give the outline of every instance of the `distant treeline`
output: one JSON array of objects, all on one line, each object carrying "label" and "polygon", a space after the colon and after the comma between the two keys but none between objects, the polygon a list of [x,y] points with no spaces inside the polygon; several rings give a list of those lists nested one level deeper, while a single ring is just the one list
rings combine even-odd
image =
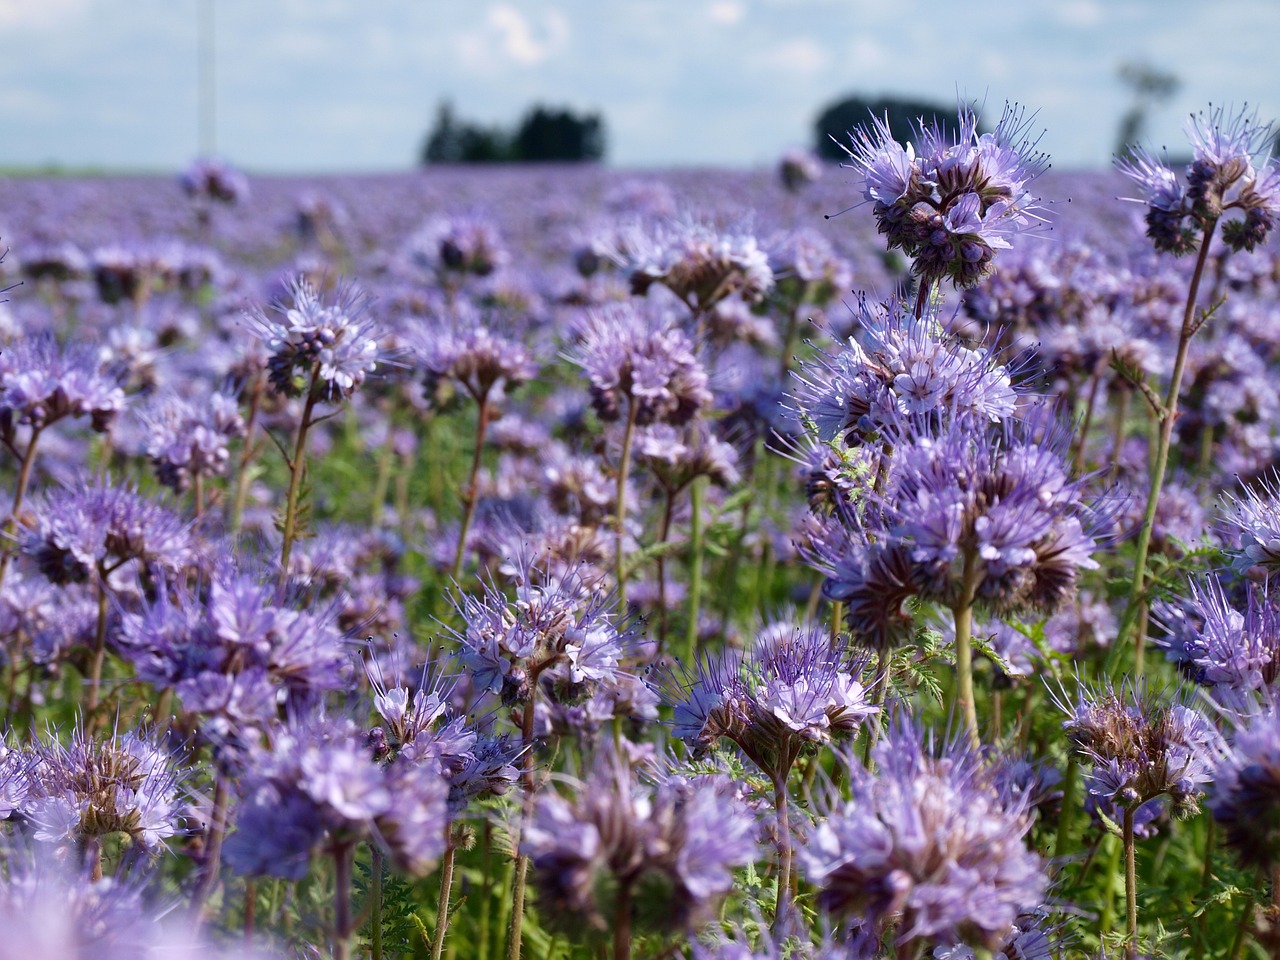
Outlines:
[{"label": "distant treeline", "polygon": [[534,105],[512,131],[498,126],[486,126],[457,118],[450,103],[442,103],[438,109],[436,120],[423,145],[420,161],[424,164],[529,162],[584,162],[601,160],[605,152],[605,128],[603,118],[597,113],[579,115],[570,110]]}]

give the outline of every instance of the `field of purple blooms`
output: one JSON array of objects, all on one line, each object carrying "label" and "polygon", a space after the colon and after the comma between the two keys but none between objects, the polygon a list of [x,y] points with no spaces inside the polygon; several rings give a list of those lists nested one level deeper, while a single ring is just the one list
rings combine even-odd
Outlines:
[{"label": "field of purple blooms", "polygon": [[773,171],[626,172],[584,167],[443,168],[381,177],[249,178],[217,162],[198,162],[181,178],[1,179],[0,348],[0,692],[6,716],[0,774],[0,959],[335,957],[1047,960],[1060,957],[1268,957],[1280,952],[1280,605],[1268,588],[1280,556],[1280,166],[1261,152],[1270,132],[1249,115],[1214,109],[1190,119],[1185,170],[1135,147],[1110,173],[1049,172],[1022,111],[1008,107],[990,134],[963,112],[955,135],[925,127],[901,145],[876,121],[850,135],[845,169],[792,153]]}]

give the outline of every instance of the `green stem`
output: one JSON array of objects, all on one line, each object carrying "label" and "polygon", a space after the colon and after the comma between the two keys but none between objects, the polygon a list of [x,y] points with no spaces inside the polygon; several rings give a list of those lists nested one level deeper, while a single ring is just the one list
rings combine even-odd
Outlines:
[{"label": "green stem", "polygon": [[688,590],[688,621],[686,639],[686,662],[692,664],[696,655],[699,630],[699,620],[703,567],[703,503],[706,477],[697,477],[691,485],[690,556],[690,576]]},{"label": "green stem", "polygon": [[460,580],[466,556],[466,543],[474,518],[479,497],[478,484],[478,477],[482,461],[483,447],[489,422],[490,412],[487,392],[476,397],[478,404],[478,414],[473,453],[468,482],[465,494],[464,514],[452,570],[452,576],[455,581]]},{"label": "green stem", "polygon": [[[455,864],[456,849],[451,836],[449,836],[441,870],[441,885],[438,900],[436,922],[431,945],[432,960],[440,960],[449,923],[449,904]],[[446,827],[447,833],[450,828]]]},{"label": "green stem", "polygon": [[221,850],[226,831],[230,792],[227,778],[219,774],[216,779],[215,792],[202,861],[200,867],[200,876],[192,902],[192,912],[199,918],[203,907],[216,888],[220,874]]},{"label": "green stem", "polygon": [[1079,778],[1079,766],[1076,754],[1073,750],[1068,757],[1068,762],[1063,784],[1063,791],[1054,849],[1054,859],[1060,861],[1066,856],[1067,846],[1070,840],[1076,805],[1076,794]]},{"label": "green stem", "polygon": [[[666,600],[666,549],[657,556],[658,601],[657,652],[656,657],[660,659],[665,651],[668,621],[668,614]],[[659,543],[665,548],[670,532],[676,490],[669,487],[664,490],[664,509],[659,532]]]},{"label": "green stem", "polygon": [[972,645],[972,629],[973,601],[976,591],[978,567],[974,553],[970,549],[965,556],[960,598],[952,608],[954,623],[957,677],[957,707],[963,719],[971,743],[975,748],[980,745],[973,684]]},{"label": "green stem", "polygon": [[94,652],[91,666],[90,681],[86,713],[92,715],[99,705],[101,677],[105,657],[106,639],[106,628],[108,607],[107,596],[106,574],[101,564],[99,564],[97,591],[97,617]]},{"label": "green stem", "polygon": [[630,960],[632,943],[632,882],[627,880],[620,883],[615,902],[613,932],[613,960]]},{"label": "green stem", "polygon": [[1126,911],[1126,954],[1130,960],[1135,960],[1137,953],[1137,889],[1134,832],[1134,807],[1126,807],[1123,816],[1123,838],[1125,867]]},{"label": "green stem", "polygon": [[[535,703],[541,669],[549,664],[545,663],[529,670],[528,680],[530,692],[522,717],[521,732],[524,751],[522,759],[523,766],[522,777],[523,797],[520,830],[521,836],[525,824],[532,813],[533,795],[536,784],[534,779],[533,728],[535,713]],[[507,960],[520,960],[523,921],[528,864],[528,857],[519,852],[521,837],[516,837],[517,858],[513,882],[511,918],[507,946]]]},{"label": "green stem", "polygon": [[305,470],[305,445],[318,395],[315,382],[316,374],[314,370],[308,386],[307,397],[296,437],[292,459],[289,464],[290,480],[286,503],[286,512],[283,526],[280,581],[282,585],[287,581],[289,561],[296,533],[298,504],[302,480]]},{"label": "green stem", "polygon": [[791,885],[792,847],[789,819],[789,799],[787,787],[787,771],[774,777],[774,797],[777,820],[779,859],[779,874],[775,903],[774,922],[776,927],[782,923],[790,901]]},{"label": "green stem", "polygon": [[624,545],[626,516],[626,489],[631,459],[631,451],[637,419],[638,405],[634,397],[628,396],[628,410],[623,439],[617,478],[615,516],[616,533],[615,552],[615,576],[617,584],[620,611],[626,613],[626,593]]},{"label": "green stem", "polygon": [[[11,505],[10,516],[6,519],[3,529],[4,534],[12,534],[16,527],[19,515],[29,483],[41,428],[33,428],[29,441],[21,459],[18,477]],[[0,551],[0,585],[2,585],[13,553],[10,543],[6,541]]]},{"label": "green stem", "polygon": [[236,484],[229,523],[232,533],[238,533],[241,529],[243,514],[247,500],[250,477],[250,465],[255,452],[255,433],[263,388],[262,377],[257,376],[250,394],[249,412],[246,421],[245,433],[242,443],[236,477]]},{"label": "green stem", "polygon": [[1212,218],[1204,226],[1199,252],[1189,288],[1173,369],[1161,412],[1158,416],[1160,428],[1146,506],[1138,537],[1133,576],[1128,601],[1115,644],[1117,648],[1122,647],[1136,623],[1139,607],[1145,599],[1146,564],[1158,502],[1167,467],[1180,390],[1191,340],[1196,328],[1195,307],[1207,257],[1217,220]]}]

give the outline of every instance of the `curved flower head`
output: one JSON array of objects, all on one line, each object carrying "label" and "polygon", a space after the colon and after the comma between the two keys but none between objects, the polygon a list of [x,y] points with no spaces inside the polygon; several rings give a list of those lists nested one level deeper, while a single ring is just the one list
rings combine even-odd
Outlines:
[{"label": "curved flower head", "polygon": [[692,674],[680,677],[669,669],[658,676],[663,697],[674,708],[674,733],[700,753],[721,738],[730,740],[767,775],[776,780],[785,777],[804,745],[830,742],[837,736],[850,733],[878,712],[861,677],[864,664],[831,643],[828,633],[816,626],[779,623],[763,630],[746,656],[732,651],[700,658]]},{"label": "curved flower head", "polygon": [[522,852],[529,856],[538,875],[538,889],[550,913],[567,912],[602,931],[613,916],[612,904],[605,900],[610,890],[634,896],[640,917],[665,930],[695,925],[732,887],[732,869],[750,863],[756,855],[757,824],[740,799],[733,783],[724,777],[660,775],[646,783],[626,758],[606,744],[597,754],[590,773],[571,798],[550,790],[539,793],[532,820],[522,836]]},{"label": "curved flower head", "polygon": [[961,738],[936,747],[909,719],[894,724],[875,749],[876,774],[855,763],[850,763],[850,799],[845,800],[833,789],[814,804],[821,819],[797,854],[808,880],[818,888],[818,905],[836,920],[865,921],[879,932],[898,919],[898,944],[962,942],[992,949],[1006,941],[1019,917],[1040,907],[1049,884],[1044,863],[1024,842],[1032,822],[1025,801],[1000,788],[987,762]]},{"label": "curved flower head", "polygon": [[1144,684],[1127,683],[1117,691],[1108,681],[1094,690],[1082,685],[1074,703],[1068,703],[1064,692],[1058,704],[1068,715],[1062,726],[1068,738],[1092,767],[1086,778],[1087,790],[1101,800],[1134,810],[1157,797],[1168,795],[1178,816],[1194,815],[1222,746],[1213,724],[1200,712],[1168,694],[1150,691]]},{"label": "curved flower head", "polygon": [[18,537],[21,551],[31,557],[48,580],[60,584],[86,581],[97,576],[104,579],[116,569],[134,560],[171,576],[196,564],[197,556],[189,523],[167,508],[139,494],[131,485],[117,486],[107,478],[83,479],[75,486],[46,491],[35,499]]},{"label": "curved flower head", "polygon": [[14,428],[21,424],[40,430],[63,418],[89,417],[94,431],[106,432],[126,403],[119,376],[105,364],[95,346],[80,342],[61,347],[49,335],[34,335],[20,338],[0,350],[0,435],[12,441]]},{"label": "curved flower head", "polygon": [[1215,768],[1209,806],[1215,820],[1224,826],[1225,838],[1244,864],[1270,871],[1280,864],[1280,713],[1271,698],[1263,707],[1252,710],[1238,720],[1228,746]]},{"label": "curved flower head", "polygon": [[1252,250],[1266,239],[1280,214],[1280,164],[1272,157],[1257,158],[1271,140],[1271,125],[1259,123],[1255,112],[1210,106],[1208,111],[1191,115],[1187,125],[1188,138],[1193,150],[1193,159],[1186,169],[1185,188],[1168,165],[1141,148],[1133,148],[1128,155],[1117,160],[1117,169],[1137,183],[1147,204],[1147,232],[1158,251],[1180,255],[1196,250],[1200,235],[1233,210],[1240,214],[1224,222],[1223,239],[1232,250]]},{"label": "curved flower head", "polygon": [[330,300],[304,275],[293,278],[286,300],[271,305],[273,316],[259,310],[248,317],[270,352],[267,364],[269,381],[273,389],[286,396],[295,397],[309,391],[315,398],[328,400],[349,398],[386,357],[378,342],[374,321],[367,315],[368,302],[365,294],[353,284],[340,284]]},{"label": "curved flower head", "polygon": [[994,132],[979,135],[976,113],[962,106],[954,137],[939,124],[915,123],[916,144],[899,144],[893,137],[886,118],[873,118],[870,127],[861,127],[850,133],[849,165],[862,174],[865,198],[872,203],[879,230],[886,238],[890,249],[900,249],[913,260],[913,272],[927,285],[949,278],[958,289],[972,286],[993,272],[995,251],[1010,246],[1010,238],[1034,228],[1041,222],[1039,199],[1030,194],[1028,185],[1048,167],[1047,158],[1035,150],[1036,142],[1028,138],[1030,120],[1019,106],[1007,104]]},{"label": "curved flower head", "polygon": [[637,425],[659,423],[685,425],[714,399],[708,387],[708,375],[695,354],[695,346],[680,328],[663,323],[656,326],[630,302],[607,305],[589,314],[577,331],[578,344],[568,359],[582,367],[590,380],[593,407],[602,420],[611,421],[634,414]]},{"label": "curved flower head", "polygon": [[1166,648],[1168,656],[1195,682],[1211,687],[1217,692],[1246,693],[1270,688],[1280,676],[1280,607],[1265,587],[1252,583],[1246,584],[1243,610],[1230,601],[1216,577],[1203,581],[1192,581],[1186,598],[1177,603],[1161,603],[1154,611],[1166,635],[1156,641]]},{"label": "curved flower head", "polygon": [[1272,570],[1280,570],[1280,474],[1273,472],[1269,478],[1264,477],[1257,486],[1246,488],[1241,495],[1229,494],[1225,497],[1223,527],[1233,550],[1233,566],[1243,574],[1267,576]]}]

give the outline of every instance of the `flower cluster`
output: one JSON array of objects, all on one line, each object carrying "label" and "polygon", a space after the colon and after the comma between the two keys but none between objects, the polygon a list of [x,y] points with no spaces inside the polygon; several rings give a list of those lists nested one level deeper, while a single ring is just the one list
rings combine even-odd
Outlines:
[{"label": "flower cluster", "polygon": [[1039,908],[1049,885],[1045,864],[1024,842],[1032,823],[1025,802],[998,788],[987,761],[960,741],[943,744],[937,755],[912,723],[896,723],[874,751],[877,773],[850,763],[850,799],[844,800],[833,790],[816,804],[821,820],[797,854],[807,877],[818,889],[818,905],[837,920],[869,924],[877,934],[898,920],[897,944],[962,942],[991,949],[1003,944],[1021,915]]},{"label": "flower cluster", "polygon": [[959,288],[971,287],[993,272],[995,251],[1009,247],[1009,238],[1038,225],[1038,199],[1028,192],[1029,185],[1048,167],[1047,160],[1027,138],[1029,121],[1020,107],[1007,105],[993,133],[978,133],[978,116],[967,107],[960,110],[954,137],[940,124],[916,123],[917,143],[904,146],[895,141],[886,119],[873,118],[872,126],[851,132],[849,152],[852,167],[864,175],[864,197],[873,204],[879,232],[885,236],[890,249],[900,249],[913,260],[913,270],[926,286],[948,278]]},{"label": "flower cluster", "polygon": [[1125,684],[1118,693],[1109,683],[1093,691],[1082,685],[1074,706],[1067,703],[1065,693],[1059,704],[1068,715],[1062,726],[1067,736],[1092,768],[1086,778],[1088,792],[1101,800],[1132,811],[1158,797],[1169,795],[1176,815],[1183,817],[1196,813],[1204,785],[1211,780],[1213,766],[1221,747],[1216,729],[1200,712],[1170,697],[1149,691],[1143,684]]},{"label": "flower cluster", "polygon": [[92,578],[104,582],[110,573],[132,561],[171,575],[190,567],[198,558],[189,524],[173,511],[139,494],[132,486],[118,486],[105,479],[83,479],[74,486],[44,492],[35,499],[18,535],[19,547],[51,582],[58,584],[86,582]]},{"label": "flower cluster", "polygon": [[828,743],[837,735],[850,733],[879,711],[868,699],[868,690],[859,677],[864,665],[830,642],[829,636],[820,628],[779,623],[763,630],[747,655],[731,651],[699,660],[692,676],[682,680],[672,672],[663,677],[663,694],[673,709],[673,733],[701,753],[723,738],[737,745],[748,758],[773,779],[784,778],[804,745]]},{"label": "flower cluster", "polygon": [[50,336],[34,335],[19,339],[0,351],[0,438],[12,443],[16,426],[23,425],[39,430],[63,418],[88,417],[97,432],[107,431],[124,405],[125,395],[118,378],[102,364],[98,353],[92,346],[81,343],[60,347]]},{"label": "flower cluster", "polygon": [[147,429],[146,453],[160,483],[178,492],[187,491],[193,479],[224,474],[230,455],[230,441],[245,434],[245,423],[234,397],[224,392],[214,392],[205,397],[194,399],[168,394],[140,414]]},{"label": "flower cluster", "polygon": [[1118,170],[1137,183],[1147,204],[1147,234],[1158,251],[1181,255],[1197,249],[1199,232],[1209,229],[1224,215],[1236,210],[1243,215],[1224,222],[1223,239],[1233,250],[1253,250],[1266,239],[1280,213],[1280,162],[1269,156],[1255,166],[1255,158],[1270,141],[1272,129],[1244,110],[1232,114],[1220,106],[1190,117],[1187,128],[1194,158],[1186,170],[1185,186],[1167,163],[1138,146],[1116,161]]},{"label": "flower cluster", "polygon": [[632,416],[639,425],[661,422],[680,425],[688,422],[712,402],[707,375],[694,352],[694,346],[682,329],[664,324],[656,327],[631,303],[611,304],[589,313],[577,332],[578,343],[570,359],[584,369],[590,380],[592,403],[598,415],[606,422]]},{"label": "flower cluster", "polygon": [[1280,677],[1280,607],[1264,588],[1252,583],[1245,585],[1244,612],[1231,603],[1219,581],[1190,582],[1187,596],[1178,603],[1162,602],[1154,609],[1166,635],[1156,641],[1166,648],[1167,655],[1195,682],[1214,688],[1215,692],[1244,693],[1267,689]]},{"label": "flower cluster", "polygon": [[669,221],[646,229],[636,226],[621,232],[609,256],[628,276],[633,294],[644,295],[654,283],[666,286],[695,313],[704,313],[729,296],[734,295],[749,303],[760,301],[773,287],[774,279],[768,258],[753,235],[742,230],[722,231],[695,221]]},{"label": "flower cluster", "polygon": [[259,311],[250,317],[270,352],[267,364],[270,384],[278,393],[291,397],[307,394],[317,399],[345,399],[358,389],[383,358],[372,320],[366,316],[367,304],[364,294],[352,285],[341,285],[330,303],[305,275],[293,279],[287,302],[273,303],[273,310],[281,319],[274,319]]},{"label": "flower cluster", "polygon": [[819,352],[798,371],[792,401],[798,414],[813,425],[820,440],[850,444],[896,432],[904,418],[941,421],[970,418],[996,424],[1014,415],[1017,399],[1010,369],[985,348],[972,349],[945,335],[934,312],[916,319],[899,300],[875,307],[860,299],[856,313],[861,339],[850,338],[836,353]]},{"label": "flower cluster", "polygon": [[222,852],[228,864],[239,873],[297,880],[306,875],[313,849],[327,836],[333,845],[348,844],[372,836],[385,845],[399,868],[418,875],[432,868],[444,851],[446,838],[448,783],[434,765],[395,762],[385,765],[375,761],[366,732],[349,720],[310,716],[273,730],[269,747],[254,754],[241,779],[243,799],[237,817],[237,830],[227,838]]},{"label": "flower cluster", "polygon": [[[550,912],[565,912],[602,930],[615,921],[617,909],[630,910],[634,899],[639,914],[661,929],[678,929],[697,923],[732,887],[732,869],[750,863],[756,852],[757,823],[736,794],[735,785],[725,777],[660,775],[654,784],[639,783],[631,763],[621,753],[603,747],[573,800],[549,790],[537,798],[534,814],[521,843],[538,874],[540,895]],[[602,902],[602,893],[613,888],[613,902]]]}]

